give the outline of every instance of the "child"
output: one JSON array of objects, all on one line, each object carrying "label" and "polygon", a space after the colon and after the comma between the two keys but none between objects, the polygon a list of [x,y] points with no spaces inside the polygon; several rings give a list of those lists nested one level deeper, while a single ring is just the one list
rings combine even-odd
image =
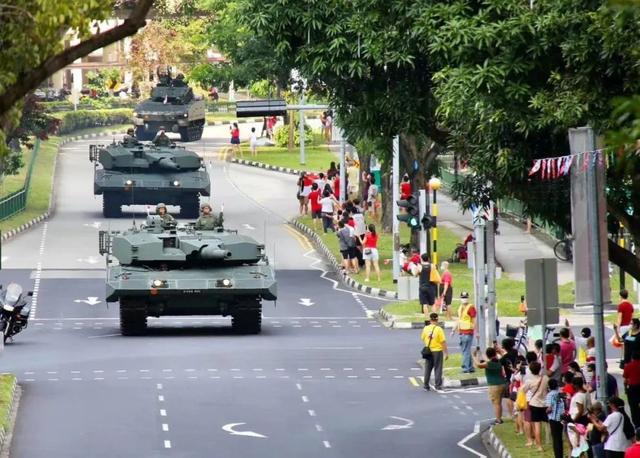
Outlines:
[{"label": "child", "polygon": [[257,157],[257,139],[255,126],[251,128],[250,142],[251,156],[253,157]]}]

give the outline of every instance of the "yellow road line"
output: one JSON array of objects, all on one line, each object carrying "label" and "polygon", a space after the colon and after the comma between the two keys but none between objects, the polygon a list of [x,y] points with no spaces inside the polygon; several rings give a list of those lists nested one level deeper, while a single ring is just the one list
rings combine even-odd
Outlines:
[{"label": "yellow road line", "polygon": [[313,247],[309,240],[290,226],[288,224],[284,224],[285,229],[298,241],[303,249],[308,251],[313,249]]},{"label": "yellow road line", "polygon": [[420,386],[418,382],[415,377],[408,377],[408,379],[413,386],[418,387]]}]

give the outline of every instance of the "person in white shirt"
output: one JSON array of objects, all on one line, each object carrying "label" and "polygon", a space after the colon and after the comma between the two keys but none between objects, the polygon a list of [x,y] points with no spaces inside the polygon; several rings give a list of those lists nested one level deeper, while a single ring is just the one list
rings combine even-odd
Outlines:
[{"label": "person in white shirt", "polygon": [[608,433],[604,448],[607,458],[624,458],[624,454],[627,448],[632,444],[628,437],[629,431],[633,429],[631,425],[631,421],[624,410],[624,401],[617,397],[613,397],[608,400],[609,414],[602,423],[594,414],[589,414],[589,420],[599,431]]},{"label": "person in white shirt", "polygon": [[251,128],[250,141],[249,141],[251,152],[251,156],[253,157],[257,157],[257,138],[255,126]]},{"label": "person in white shirt", "polygon": [[327,229],[330,229],[335,232],[333,225],[333,221],[334,205],[338,205],[338,202],[332,194],[326,190],[325,190],[321,199],[320,199],[323,228],[324,233],[327,233]]}]

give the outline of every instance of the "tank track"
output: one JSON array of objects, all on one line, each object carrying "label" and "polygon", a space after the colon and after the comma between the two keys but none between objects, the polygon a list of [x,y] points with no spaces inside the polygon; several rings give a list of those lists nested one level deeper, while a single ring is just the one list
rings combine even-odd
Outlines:
[{"label": "tank track", "polygon": [[232,329],[239,334],[259,334],[261,331],[261,304],[259,300],[251,300],[240,305],[241,308],[235,311],[232,315]]},{"label": "tank track", "polygon": [[124,298],[120,298],[120,328],[122,336],[137,336],[146,334],[147,328],[147,322],[146,307],[144,303],[130,298]]},{"label": "tank track", "polygon": [[192,124],[186,127],[180,127],[179,131],[182,142],[188,142],[197,141],[201,139],[203,134],[204,126],[204,119],[202,124]]},{"label": "tank track", "polygon": [[106,218],[118,218],[122,216],[122,211],[121,207],[122,203],[121,200],[117,194],[112,192],[103,192],[103,216]]}]

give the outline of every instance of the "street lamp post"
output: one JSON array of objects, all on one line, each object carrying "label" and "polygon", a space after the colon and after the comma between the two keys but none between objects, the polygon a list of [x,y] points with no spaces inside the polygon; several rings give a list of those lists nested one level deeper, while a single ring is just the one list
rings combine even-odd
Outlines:
[{"label": "street lamp post", "polygon": [[432,202],[431,215],[433,219],[434,224],[431,230],[432,248],[432,263],[437,266],[438,262],[437,243],[438,234],[437,225],[438,208],[437,199],[437,191],[441,188],[442,184],[441,180],[433,176],[428,182],[429,188],[432,192]]}]

